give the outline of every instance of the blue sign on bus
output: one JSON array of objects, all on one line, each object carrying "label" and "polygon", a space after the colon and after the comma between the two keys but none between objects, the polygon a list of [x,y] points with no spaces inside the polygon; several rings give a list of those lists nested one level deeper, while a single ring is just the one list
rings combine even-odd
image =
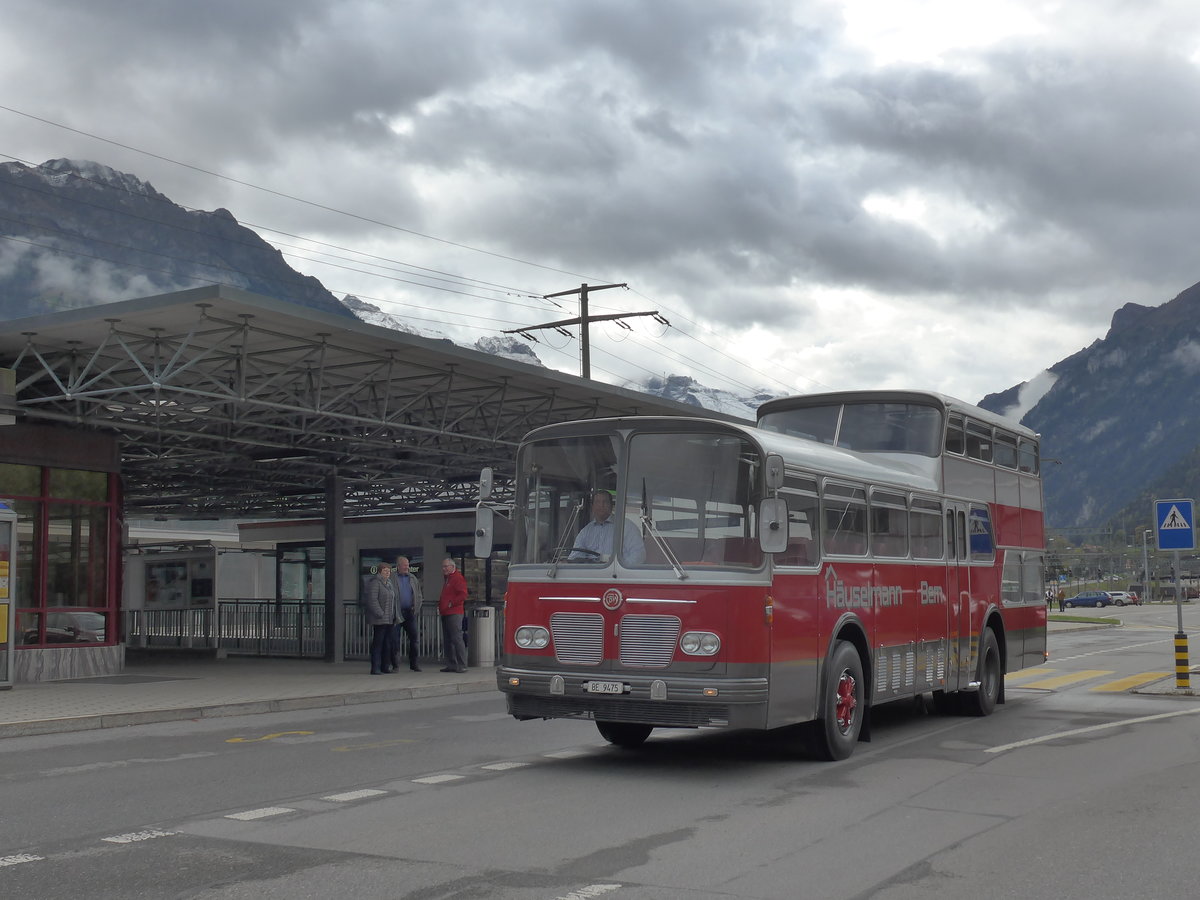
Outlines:
[{"label": "blue sign on bus", "polygon": [[1195,550],[1195,524],[1193,499],[1175,499],[1173,500],[1156,500],[1154,504],[1157,546],[1159,550]]}]

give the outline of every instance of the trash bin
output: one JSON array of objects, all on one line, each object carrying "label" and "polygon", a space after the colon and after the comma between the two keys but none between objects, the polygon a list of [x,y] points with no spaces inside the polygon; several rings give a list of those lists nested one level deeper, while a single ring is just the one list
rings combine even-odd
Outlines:
[{"label": "trash bin", "polygon": [[495,665],[495,618],[491,606],[477,606],[469,611],[470,623],[469,627],[470,637],[468,648],[468,665],[490,667]]}]

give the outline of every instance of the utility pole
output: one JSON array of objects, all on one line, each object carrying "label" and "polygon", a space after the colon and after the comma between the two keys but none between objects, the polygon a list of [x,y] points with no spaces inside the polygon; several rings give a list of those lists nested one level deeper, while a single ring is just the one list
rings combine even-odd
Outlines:
[{"label": "utility pole", "polygon": [[[535,340],[529,332],[549,328],[553,328],[564,334],[570,335],[565,330],[565,326],[576,324],[581,326],[580,338],[581,344],[581,378],[590,379],[590,345],[589,326],[591,322],[608,321],[618,321],[627,318],[642,316],[653,316],[661,325],[670,323],[656,311],[635,312],[598,316],[590,316],[588,310],[588,296],[590,291],[627,287],[627,283],[588,286],[585,282],[579,288],[543,295],[543,299],[578,294],[580,299],[580,315],[576,318],[555,321],[527,327],[507,330],[502,333],[516,333],[531,341]],[[630,328],[622,322],[622,327]]]}]

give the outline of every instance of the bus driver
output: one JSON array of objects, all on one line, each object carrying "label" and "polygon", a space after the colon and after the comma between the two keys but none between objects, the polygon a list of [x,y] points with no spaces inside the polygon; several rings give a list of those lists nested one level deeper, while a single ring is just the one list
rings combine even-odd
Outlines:
[{"label": "bus driver", "polygon": [[[613,516],[614,502],[613,492],[597,489],[592,498],[592,519],[581,530],[575,540],[569,560],[583,562],[608,561],[612,558],[614,546],[615,520]],[[625,525],[622,550],[622,563],[638,566],[645,561],[645,549],[635,524],[627,519]]]}]

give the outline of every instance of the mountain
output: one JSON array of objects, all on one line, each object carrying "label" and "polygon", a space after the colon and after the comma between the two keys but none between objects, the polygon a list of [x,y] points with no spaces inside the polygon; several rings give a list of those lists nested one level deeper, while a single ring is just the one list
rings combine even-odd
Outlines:
[{"label": "mountain", "polygon": [[1014,416],[1041,435],[1047,524],[1061,528],[1109,527],[1132,535],[1137,528],[1151,526],[1151,500],[1200,495],[1200,287],[1198,283],[1157,308],[1128,303],[1114,314],[1106,336],[1054,365],[1035,380],[983,398],[982,407]]},{"label": "mountain", "polygon": [[629,382],[625,387],[705,409],[754,420],[758,406],[768,400],[782,395],[763,389],[752,390],[747,394],[737,394],[724,390],[705,387],[689,376],[675,375],[662,377],[652,376],[637,382]]},{"label": "mountain", "polygon": [[213,284],[222,283],[347,317],[353,314],[316,279],[296,272],[284,260],[282,254],[222,208],[211,212],[189,210],[172,202],[144,180],[93,162],[54,159],[34,168],[17,163],[0,163],[0,239],[0,297],[4,297],[0,317],[15,318]]}]

